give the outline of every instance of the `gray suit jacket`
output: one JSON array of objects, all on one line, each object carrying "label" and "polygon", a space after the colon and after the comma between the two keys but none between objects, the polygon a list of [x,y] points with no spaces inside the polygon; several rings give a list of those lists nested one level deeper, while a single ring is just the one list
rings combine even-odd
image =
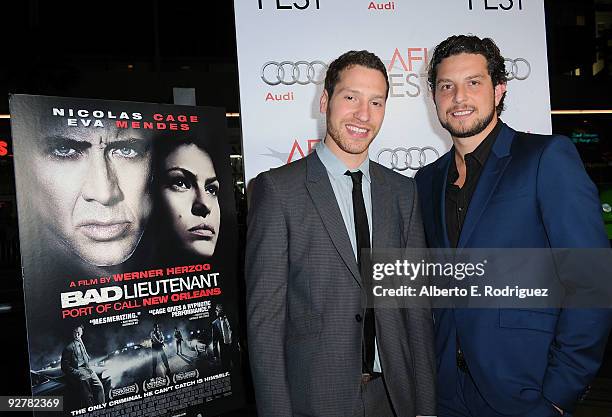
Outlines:
[{"label": "gray suit jacket", "polygon": [[[361,375],[364,289],[352,247],[325,168],[316,153],[305,158],[262,174],[253,180],[249,213],[246,255],[247,304],[249,349],[259,417],[319,416],[324,417],[350,416],[358,403]],[[382,371],[397,416],[435,415],[433,336],[430,310],[420,309],[376,309],[376,327]],[[372,184],[373,248],[426,247],[414,181],[370,161]]]}]

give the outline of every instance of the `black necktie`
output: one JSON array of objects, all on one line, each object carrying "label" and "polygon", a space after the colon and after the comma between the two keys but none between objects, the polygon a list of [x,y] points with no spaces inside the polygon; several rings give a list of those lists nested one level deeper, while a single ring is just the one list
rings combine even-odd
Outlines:
[{"label": "black necktie", "polygon": [[[371,305],[371,277],[370,256],[362,257],[362,249],[371,249],[368,220],[362,192],[362,172],[358,171],[354,172],[346,171],[345,174],[351,177],[353,183],[352,196],[354,219],[357,242],[357,260],[366,290],[368,305]],[[375,329],[374,312],[373,308],[366,308],[364,320],[363,355],[363,364],[362,368],[364,373],[372,374],[373,370],[375,353]]]}]

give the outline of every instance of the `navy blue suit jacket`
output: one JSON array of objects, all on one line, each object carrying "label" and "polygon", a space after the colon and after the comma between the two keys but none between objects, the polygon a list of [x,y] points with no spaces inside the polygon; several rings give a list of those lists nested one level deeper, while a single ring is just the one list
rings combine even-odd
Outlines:
[{"label": "navy blue suit jacket", "polygon": [[[457,373],[456,360],[456,341],[458,337],[472,376],[481,394],[493,408],[502,413],[522,413],[543,397],[570,413],[599,368],[612,322],[611,310],[579,309],[457,309],[435,310],[435,327],[439,396],[450,398],[455,394]],[[521,133],[503,125],[486,162],[469,206],[458,244],[459,248],[571,248],[610,247],[604,230],[597,190],[586,173],[575,147],[567,137]],[[416,176],[427,240],[429,247],[449,247],[445,218],[445,194],[447,174],[453,152],[449,152],[433,163],[421,169]]]}]

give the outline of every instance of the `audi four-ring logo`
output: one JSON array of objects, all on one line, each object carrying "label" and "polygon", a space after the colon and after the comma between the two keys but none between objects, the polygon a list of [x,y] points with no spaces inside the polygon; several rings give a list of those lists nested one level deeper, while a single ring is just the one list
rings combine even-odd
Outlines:
[{"label": "audi four-ring logo", "polygon": [[[412,147],[406,148],[400,147],[392,149],[390,148],[384,148],[379,151],[377,155],[377,162],[386,165],[395,170],[400,171],[404,171],[408,169],[417,170],[434,161],[440,156],[438,150],[431,146],[426,146],[421,148],[417,147]],[[390,162],[386,160],[390,157]]]},{"label": "audi four-ring logo", "polygon": [[316,60],[311,62],[303,61],[291,62],[293,61],[284,61],[280,62],[270,61],[266,62],[262,67],[261,72],[261,78],[267,85],[292,85],[296,84],[305,85],[310,83],[317,84],[323,84],[326,71],[328,66],[322,61]]},{"label": "audi four-ring logo", "polygon": [[508,80],[514,80],[512,79],[520,80],[524,80],[528,78],[531,72],[531,65],[527,60],[523,58],[519,58],[513,59],[505,58],[504,60],[506,68],[508,75]]}]

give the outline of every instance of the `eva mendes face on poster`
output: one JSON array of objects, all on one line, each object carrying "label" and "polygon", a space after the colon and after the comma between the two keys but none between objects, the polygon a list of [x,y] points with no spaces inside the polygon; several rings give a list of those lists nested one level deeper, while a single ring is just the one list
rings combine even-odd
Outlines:
[{"label": "eva mendes face on poster", "polygon": [[163,163],[163,174],[161,197],[165,212],[169,218],[172,231],[182,248],[193,255],[209,257],[214,253],[220,230],[220,224],[221,216],[218,196],[219,184],[211,157],[207,152],[193,143],[187,143],[178,146],[168,154]]}]

